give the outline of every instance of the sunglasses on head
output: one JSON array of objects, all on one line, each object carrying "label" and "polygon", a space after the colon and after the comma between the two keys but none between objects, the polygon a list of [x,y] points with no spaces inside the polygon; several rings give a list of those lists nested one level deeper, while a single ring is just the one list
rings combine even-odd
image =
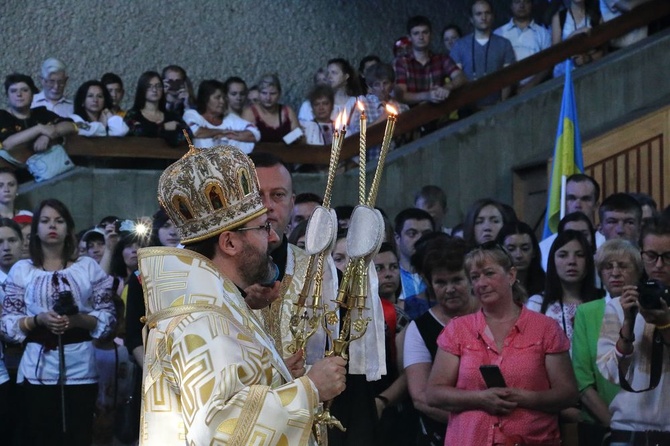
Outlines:
[{"label": "sunglasses on head", "polygon": [[494,240],[492,241],[485,242],[477,246],[474,250],[491,251],[499,250],[503,252],[509,260],[511,265],[515,264],[514,263],[512,258],[508,251],[501,245],[496,241]]}]

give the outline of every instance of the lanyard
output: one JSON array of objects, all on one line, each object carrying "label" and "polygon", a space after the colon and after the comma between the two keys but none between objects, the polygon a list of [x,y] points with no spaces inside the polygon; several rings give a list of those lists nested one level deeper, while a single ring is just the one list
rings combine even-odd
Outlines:
[{"label": "lanyard", "polygon": [[[473,79],[478,79],[476,63],[475,52],[475,45],[479,45],[478,44],[473,33],[472,42],[472,47]],[[483,76],[486,76],[488,67],[488,52],[492,36],[490,34],[489,39],[485,45],[484,44],[485,49],[484,60],[484,69]]]}]

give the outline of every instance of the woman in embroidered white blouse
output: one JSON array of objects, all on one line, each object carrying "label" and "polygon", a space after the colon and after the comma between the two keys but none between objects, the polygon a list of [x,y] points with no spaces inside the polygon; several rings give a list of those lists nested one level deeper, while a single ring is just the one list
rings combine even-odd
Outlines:
[{"label": "woman in embroidered white blouse", "polygon": [[22,411],[22,425],[18,427],[22,444],[76,445],[87,446],[91,444],[91,429],[97,393],[97,375],[91,339],[105,336],[114,328],[116,321],[111,295],[112,280],[92,258],[77,256],[77,245],[74,233],[74,220],[63,203],[55,199],[43,200],[35,212],[31,230],[34,235],[30,240],[30,258],[16,263],[9,272],[5,287],[0,329],[2,336],[13,342],[27,342],[19,367],[17,381],[22,387],[24,407]]},{"label": "woman in embroidered white blouse", "polygon": [[572,338],[574,319],[578,305],[598,298],[599,294],[595,286],[595,270],[592,251],[588,242],[581,232],[573,230],[566,230],[559,233],[551,247],[548,261],[546,286],[543,294],[537,294],[530,297],[526,305],[531,310],[545,314],[556,321],[571,341]]}]

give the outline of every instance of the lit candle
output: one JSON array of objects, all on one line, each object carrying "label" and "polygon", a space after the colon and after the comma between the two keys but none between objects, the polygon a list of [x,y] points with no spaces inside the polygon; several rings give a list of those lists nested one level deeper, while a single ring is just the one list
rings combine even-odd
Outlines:
[{"label": "lit candle", "polygon": [[370,190],[370,194],[367,202],[368,206],[374,207],[376,201],[376,197],[380,182],[382,169],[385,162],[385,158],[389,149],[393,135],[398,111],[393,107],[387,104],[386,109],[388,115],[386,125],[384,136],[380,152],[378,163]]},{"label": "lit candle", "polygon": [[357,101],[357,105],[361,113],[359,121],[360,125],[359,161],[359,204],[365,204],[366,175],[366,126],[367,118],[365,113],[365,109],[361,101]]},{"label": "lit candle", "polygon": [[333,132],[333,136],[331,144],[331,153],[330,168],[334,171],[338,162],[339,158],[338,148],[337,148],[339,136],[339,130],[341,119],[341,114],[338,114],[335,121]]}]

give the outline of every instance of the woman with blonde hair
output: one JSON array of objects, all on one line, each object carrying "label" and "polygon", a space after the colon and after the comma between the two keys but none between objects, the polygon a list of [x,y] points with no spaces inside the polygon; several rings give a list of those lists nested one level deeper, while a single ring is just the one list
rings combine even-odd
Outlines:
[{"label": "woman with blonde hair", "polygon": [[525,296],[516,279],[516,272],[509,254],[496,243],[487,243],[468,253],[465,259],[465,269],[475,295],[481,305],[480,311],[453,319],[444,329],[437,340],[438,350],[429,379],[426,393],[428,405],[450,412],[445,444],[535,444],[559,446],[561,442],[557,414],[577,401],[578,394],[568,352],[569,342],[559,326],[546,316],[528,310],[520,304]]},{"label": "woman with blonde hair", "polygon": [[575,317],[572,344],[572,361],[582,405],[581,414],[573,413],[574,417],[579,419],[578,432],[580,444],[601,444],[610,425],[611,417],[609,405],[621,388],[610,382],[598,371],[596,363],[598,342],[606,305],[611,299],[621,296],[625,286],[636,285],[643,272],[643,267],[639,249],[627,240],[613,239],[604,243],[596,252],[595,264],[606,292],[605,297],[580,305],[577,309]]},{"label": "woman with blonde hair", "polygon": [[294,110],[287,105],[282,105],[279,101],[281,94],[281,85],[277,74],[266,74],[258,81],[259,100],[258,104],[251,104],[245,108],[242,114],[242,118],[255,124],[260,133],[260,142],[282,142],[282,138],[287,134],[299,127],[298,120]]}]

